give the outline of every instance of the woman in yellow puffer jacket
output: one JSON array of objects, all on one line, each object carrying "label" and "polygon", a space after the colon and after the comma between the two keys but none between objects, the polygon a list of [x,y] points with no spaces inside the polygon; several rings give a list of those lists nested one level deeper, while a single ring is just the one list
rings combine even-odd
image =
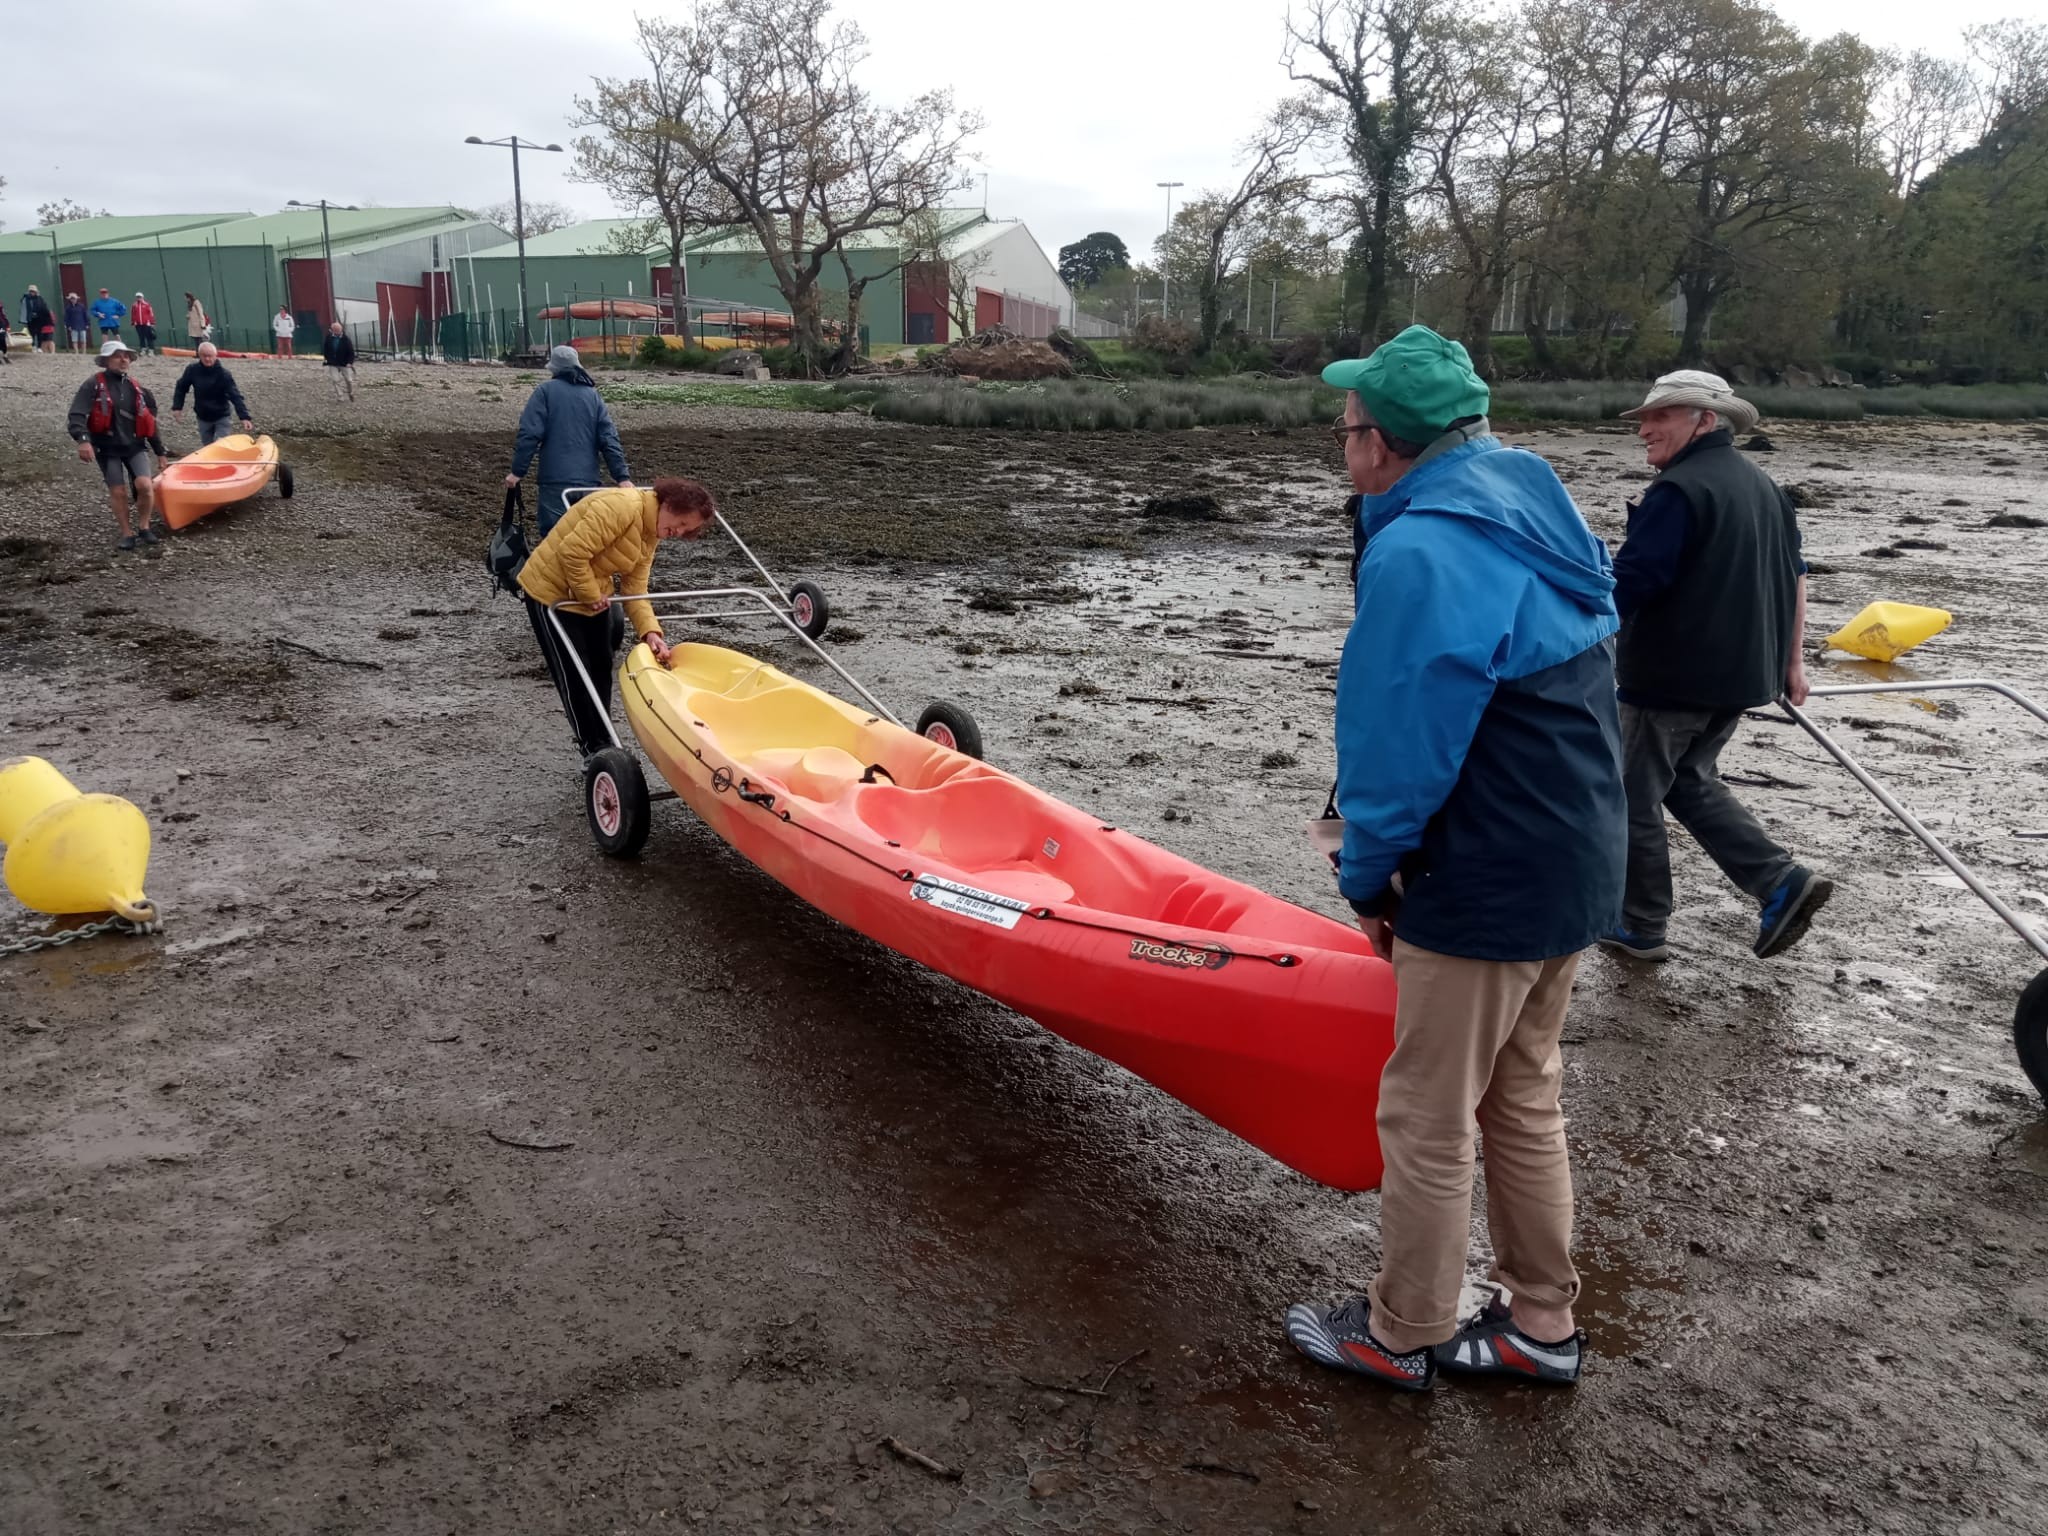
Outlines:
[{"label": "woman in yellow puffer jacket", "polygon": [[[661,538],[696,539],[709,526],[717,508],[710,491],[696,480],[664,476],[648,488],[616,488],[595,492],[574,503],[529,557],[518,578],[539,646],[566,708],[581,751],[586,757],[612,743],[607,728],[613,675],[609,607],[621,577],[628,598],[648,592],[656,545]],[[623,604],[633,630],[665,664],[670,651],[649,603],[634,599]],[[585,688],[548,617],[549,606],[572,601],[579,607],[556,613],[602,704]]]}]

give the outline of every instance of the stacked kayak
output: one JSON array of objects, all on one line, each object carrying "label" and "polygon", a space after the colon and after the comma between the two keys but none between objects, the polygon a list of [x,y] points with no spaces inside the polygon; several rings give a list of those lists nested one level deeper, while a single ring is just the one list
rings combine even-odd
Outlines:
[{"label": "stacked kayak", "polygon": [[1027,1015],[1065,1038],[1127,1068],[1304,1175],[1343,1189],[1374,1188],[1382,1171],[1374,1121],[1379,1079],[1392,1045],[1394,978],[1357,930],[1227,879],[1076,809],[997,769],[855,707],[737,651],[685,643],[665,669],[642,644],[631,650],[620,674],[625,709],[642,749],[680,796],[721,838],[803,899],[846,925]]},{"label": "stacked kayak", "polygon": [[276,479],[281,497],[291,497],[294,487],[291,467],[280,462],[278,449],[272,437],[231,434],[166,465],[156,480],[157,502],[169,527],[180,530],[220,507],[252,497]]}]

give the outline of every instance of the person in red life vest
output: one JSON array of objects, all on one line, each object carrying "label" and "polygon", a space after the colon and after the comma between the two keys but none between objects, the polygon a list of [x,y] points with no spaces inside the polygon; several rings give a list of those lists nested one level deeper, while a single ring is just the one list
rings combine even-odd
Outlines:
[{"label": "person in red life vest", "polygon": [[154,309],[142,292],[137,292],[129,312],[137,333],[137,352],[145,353],[156,352],[157,346]]},{"label": "person in red life vest", "polygon": [[[156,400],[146,388],[128,376],[134,353],[125,343],[117,339],[106,342],[99,353],[101,367],[75,392],[66,424],[82,462],[97,462],[108,490],[111,508],[120,530],[119,548],[132,551],[139,542],[155,545],[158,536],[151,526],[154,515],[154,482],[157,464],[167,454],[158,433]],[[133,483],[137,523],[132,529],[129,514],[129,484]]]}]

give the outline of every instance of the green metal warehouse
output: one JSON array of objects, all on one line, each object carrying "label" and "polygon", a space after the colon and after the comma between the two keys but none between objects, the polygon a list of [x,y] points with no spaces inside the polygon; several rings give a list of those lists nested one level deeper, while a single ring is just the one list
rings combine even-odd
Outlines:
[{"label": "green metal warehouse", "polygon": [[[216,226],[250,217],[244,212],[94,217],[17,233],[0,234],[0,301],[18,324],[18,299],[31,284],[37,286],[55,313],[61,312],[62,293],[77,292],[90,300],[103,285],[125,302],[131,301],[135,288],[122,289],[96,267],[89,272],[84,257],[97,247]],[[154,279],[143,289],[155,296],[160,284]]]},{"label": "green metal warehouse", "polygon": [[[1000,320],[1025,334],[1042,335],[1071,316],[1072,301],[1052,262],[1021,222],[994,219],[977,210],[945,210],[938,216],[944,261],[901,266],[900,240],[893,231],[874,231],[853,240],[848,253],[855,275],[872,277],[862,296],[862,324],[871,345],[942,342]],[[666,297],[670,277],[665,245],[634,254],[621,252],[618,242],[646,226],[638,220],[595,220],[526,241],[527,280],[535,343],[562,339],[562,325],[538,319],[540,309],[569,301],[616,297]],[[700,235],[685,247],[686,283],[693,298],[775,311],[788,308],[760,246],[750,234],[721,230]],[[518,266],[516,249],[508,245],[484,255],[457,258],[457,303],[478,313],[502,312],[501,331],[516,329]],[[846,275],[835,258],[821,277],[824,312],[832,320],[845,315]]]}]

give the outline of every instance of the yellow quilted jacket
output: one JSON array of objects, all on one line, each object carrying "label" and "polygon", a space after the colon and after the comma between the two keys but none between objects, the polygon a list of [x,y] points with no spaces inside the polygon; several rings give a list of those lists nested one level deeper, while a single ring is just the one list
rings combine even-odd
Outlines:
[{"label": "yellow quilted jacket", "polygon": [[[518,579],[526,594],[544,605],[573,600],[595,606],[604,604],[614,592],[614,578],[624,578],[622,590],[629,595],[648,592],[657,540],[657,500],[651,489],[613,488],[594,492],[572,505],[529,557]],[[642,600],[624,605],[634,636],[660,629],[650,605]]]}]

